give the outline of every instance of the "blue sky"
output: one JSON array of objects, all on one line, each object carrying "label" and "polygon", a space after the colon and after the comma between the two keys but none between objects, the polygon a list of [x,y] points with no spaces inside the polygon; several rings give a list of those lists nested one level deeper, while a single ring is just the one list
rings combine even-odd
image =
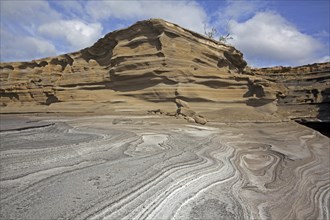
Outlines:
[{"label": "blue sky", "polygon": [[0,57],[1,62],[14,61],[24,61],[76,51],[91,45],[107,33],[120,28],[124,28],[140,20],[152,18],[161,18],[180,25],[184,27],[203,34],[205,25],[209,31],[213,27],[219,31],[216,37],[229,33],[234,38],[228,42],[243,52],[245,58],[250,66],[298,65],[329,61],[330,0],[296,0],[252,1],[244,0],[190,1],[186,0],[174,1],[159,1],[153,0],[145,1],[125,0],[105,1],[59,0],[55,1],[29,0],[0,0],[1,4]]}]

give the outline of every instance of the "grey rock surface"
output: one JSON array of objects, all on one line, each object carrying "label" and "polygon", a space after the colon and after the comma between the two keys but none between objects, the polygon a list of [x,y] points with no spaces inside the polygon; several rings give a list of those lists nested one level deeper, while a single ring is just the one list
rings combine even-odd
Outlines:
[{"label": "grey rock surface", "polygon": [[329,154],[329,139],[315,131],[295,123],[209,123],[205,126],[187,123],[182,120],[154,115],[137,117],[129,116],[116,116],[49,118],[24,118],[25,121],[36,121],[50,126],[30,128],[22,130],[16,129],[22,127],[22,119],[17,120],[1,117],[2,126],[10,124],[12,130],[1,130],[0,135],[1,140],[0,151],[0,219],[308,219],[329,219],[330,177]]}]

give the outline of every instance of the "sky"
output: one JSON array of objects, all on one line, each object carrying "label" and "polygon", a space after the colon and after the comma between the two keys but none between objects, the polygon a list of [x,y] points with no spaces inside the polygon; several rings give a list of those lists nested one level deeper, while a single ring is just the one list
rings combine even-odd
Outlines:
[{"label": "sky", "polygon": [[77,51],[90,46],[106,34],[115,30],[128,27],[138,21],[153,18],[161,18],[202,34],[214,28],[218,31],[214,39],[229,33],[232,38],[226,42],[241,51],[250,66],[258,67],[269,66],[295,66],[318,62],[329,62],[330,45],[329,41],[330,35],[330,0],[270,0],[266,1],[232,0],[193,0],[162,1],[154,0],[143,1],[133,0],[95,0],[91,1],[79,0],[0,0],[0,23],[1,27],[0,34],[0,62],[19,61],[25,61]]}]

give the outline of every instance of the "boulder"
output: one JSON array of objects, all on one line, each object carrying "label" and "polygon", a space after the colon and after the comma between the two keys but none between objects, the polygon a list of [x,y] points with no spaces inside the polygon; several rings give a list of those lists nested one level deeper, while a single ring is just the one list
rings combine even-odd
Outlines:
[{"label": "boulder", "polygon": [[193,118],[195,121],[195,122],[199,124],[204,125],[208,122],[207,121],[203,116],[199,115],[194,115]]},{"label": "boulder", "polygon": [[196,112],[189,108],[184,107],[180,107],[178,110],[178,114],[180,114],[184,116],[193,117],[196,113]]}]

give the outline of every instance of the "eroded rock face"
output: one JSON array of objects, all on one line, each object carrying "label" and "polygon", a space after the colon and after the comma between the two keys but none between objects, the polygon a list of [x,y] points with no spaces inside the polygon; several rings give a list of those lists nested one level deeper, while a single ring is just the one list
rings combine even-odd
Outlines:
[{"label": "eroded rock face", "polygon": [[[290,102],[290,97],[296,97],[297,91],[292,95],[286,93],[265,69],[244,71],[246,63],[241,52],[232,47],[207,38],[201,35],[160,19],[153,19],[139,22],[127,28],[109,33],[92,46],[77,52],[26,62],[0,63],[1,77],[0,104],[2,113],[26,113],[30,112],[72,114],[82,113],[101,114],[144,114],[155,109],[160,109],[159,113],[176,116],[181,110],[176,100],[180,100],[188,105],[190,111],[195,114],[182,115],[186,117],[201,116],[205,120],[236,121],[270,121],[278,120],[277,98],[280,106],[286,106],[286,102]],[[324,94],[329,94],[328,84],[320,83],[325,87],[315,95],[312,88],[309,95],[322,102],[326,99]],[[288,116],[281,110],[282,115]]]},{"label": "eroded rock face", "polygon": [[286,117],[306,121],[330,121],[330,62],[325,63],[318,63],[296,67],[281,67],[283,66],[266,68],[252,69],[248,72],[260,77],[261,77],[269,81],[276,83],[279,91],[278,95],[278,113]]},{"label": "eroded rock face", "polygon": [[[1,104],[3,113],[28,112],[88,112],[92,113],[137,112],[161,108],[166,112],[175,112],[177,108],[175,101],[177,99],[190,103],[192,111],[205,113],[229,107],[227,104],[246,106],[246,100],[256,95],[249,91],[253,80],[250,76],[239,75],[246,64],[241,53],[233,47],[225,45],[171,23],[157,19],[138,22],[126,29],[116,31],[108,34],[90,47],[74,53],[22,63],[1,63]],[[257,99],[276,99],[272,94],[265,91],[262,96],[258,96]],[[263,82],[261,90],[268,90]]]}]

